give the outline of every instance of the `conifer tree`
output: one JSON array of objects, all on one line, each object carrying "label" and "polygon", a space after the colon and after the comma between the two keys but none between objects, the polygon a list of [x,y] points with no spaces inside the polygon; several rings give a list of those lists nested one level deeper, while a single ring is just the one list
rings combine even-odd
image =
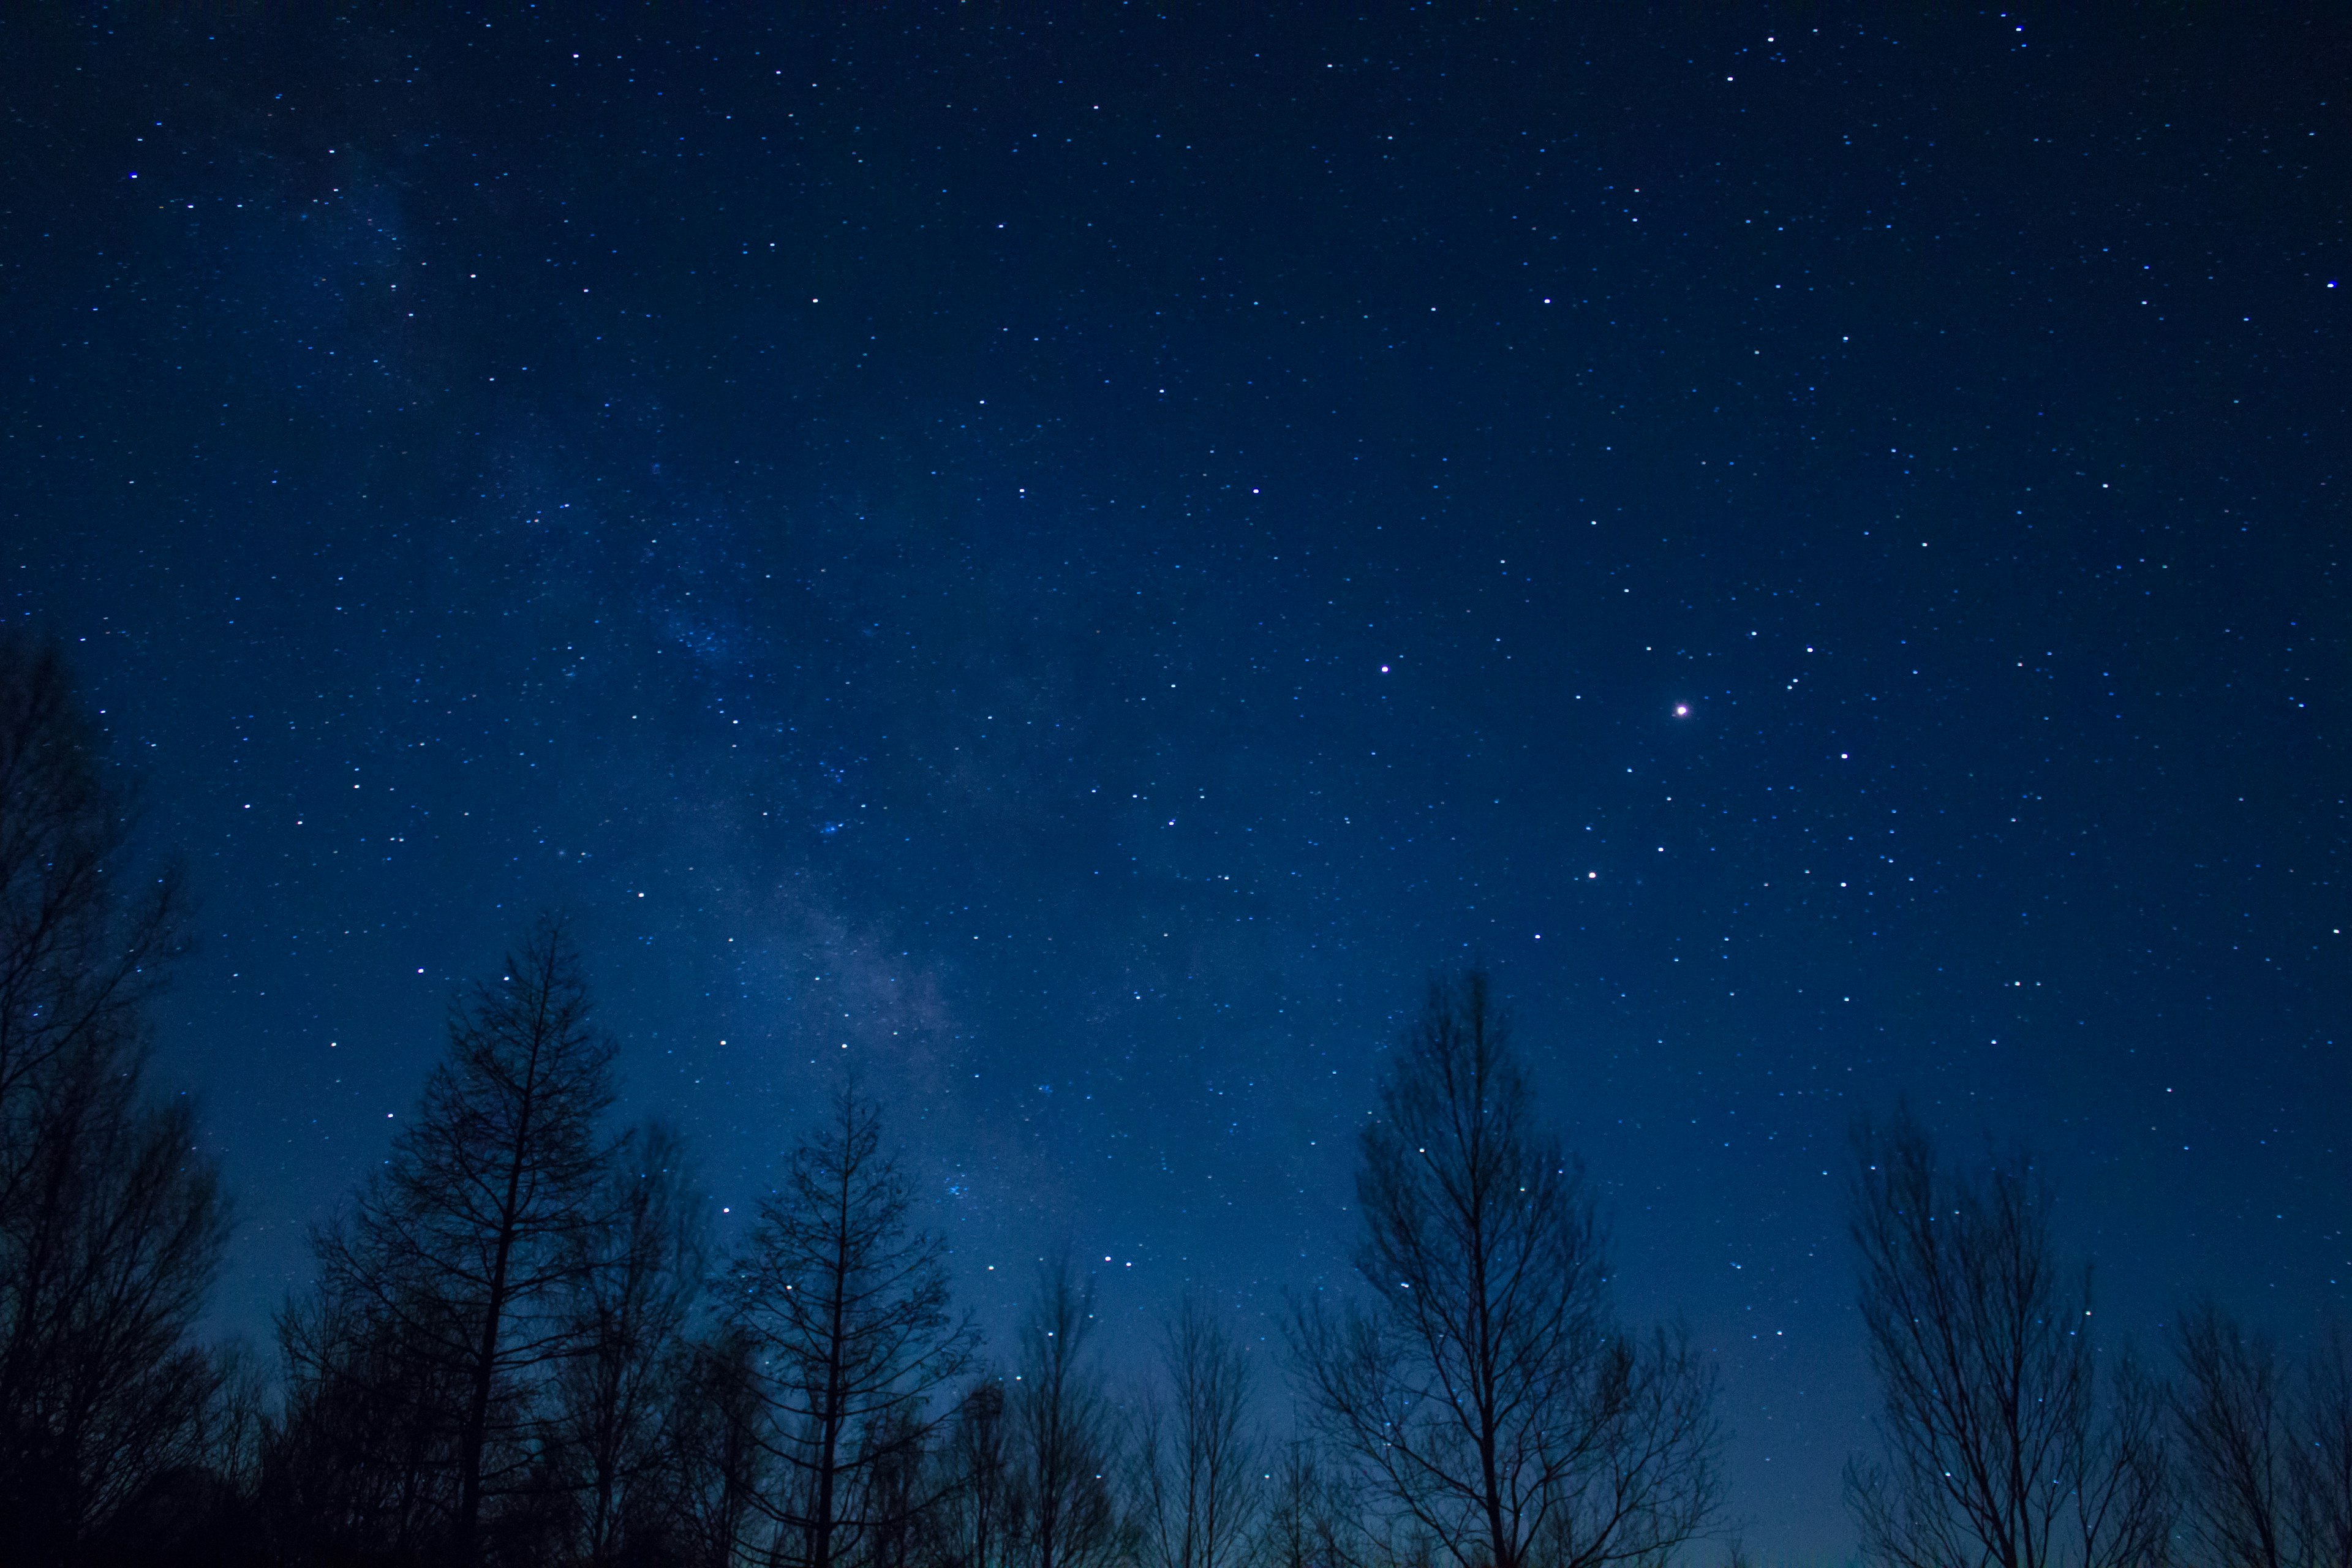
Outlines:
[{"label": "conifer tree", "polygon": [[729,1272],[730,1318],[753,1346],[757,1383],[768,1414],[761,1437],[781,1479],[766,1505],[787,1533],[795,1561],[813,1568],[834,1568],[878,1534],[898,1531],[910,1502],[904,1488],[881,1484],[903,1474],[945,1412],[931,1409],[932,1395],[966,1373],[977,1331],[950,1310],[944,1240],[917,1227],[910,1187],[882,1145],[879,1110],[853,1085],[836,1095],[829,1114],[794,1150],[783,1190],[761,1205],[758,1227]]},{"label": "conifer tree", "polygon": [[417,1111],[398,1132],[387,1167],[365,1187],[348,1226],[320,1237],[324,1291],[342,1317],[379,1321],[407,1350],[414,1377],[448,1390],[453,1406],[436,1413],[453,1436],[449,1555],[465,1568],[479,1560],[484,1500],[517,1488],[541,1456],[543,1384],[577,1346],[577,1324],[567,1310],[596,1256],[586,1237],[606,1219],[600,1207],[612,1147],[598,1125],[611,1100],[611,1042],[593,1024],[577,952],[560,921],[542,918],[495,981],[474,984],[449,1010],[447,1054],[430,1077]]},{"label": "conifer tree", "polygon": [[1402,1041],[1381,1090],[1380,1113],[1362,1133],[1357,1191],[1366,1233],[1355,1258],[1367,1294],[1340,1314],[1309,1306],[1294,1319],[1294,1345],[1311,1420],[1402,1538],[1466,1568],[1580,1568],[1662,1559],[1704,1529],[1717,1505],[1713,1381],[1679,1335],[1630,1333],[1613,1315],[1599,1221],[1577,1166],[1537,1119],[1534,1096],[1486,974],[1474,971],[1451,983],[1433,983],[1422,1015]]}]

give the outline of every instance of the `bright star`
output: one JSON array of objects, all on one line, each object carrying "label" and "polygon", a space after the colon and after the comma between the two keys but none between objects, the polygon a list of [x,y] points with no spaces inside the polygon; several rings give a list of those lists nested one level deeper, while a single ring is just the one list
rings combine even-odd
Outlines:
[{"label": "bright star", "polygon": [[1675,716],[1679,718],[1688,717],[1690,710],[1687,704],[1676,704],[1674,710]]}]

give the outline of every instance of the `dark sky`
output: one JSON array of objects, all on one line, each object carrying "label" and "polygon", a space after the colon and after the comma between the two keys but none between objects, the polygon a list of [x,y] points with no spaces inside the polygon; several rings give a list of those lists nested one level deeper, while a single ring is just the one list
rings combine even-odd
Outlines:
[{"label": "dark sky", "polygon": [[1483,959],[1513,1001],[1546,1103],[1612,1215],[1626,1310],[1685,1316],[1722,1370],[1736,1510],[1769,1557],[1843,1552],[1837,1476],[1870,1407],[1840,1212],[1846,1127],[1905,1096],[1959,1150],[2030,1140],[2059,1188],[2064,1234],[2095,1257],[2112,1345],[2206,1289],[2294,1342],[2347,1305],[2346,510],[2349,24],[2335,6],[2117,8],[2076,23],[1934,7],[1679,7],[1581,21],[1486,9],[1179,15],[1083,7],[691,7],[329,20],[314,6],[12,10],[0,31],[0,622],[63,637],[147,797],[148,844],[188,855],[205,903],[200,944],[159,1020],[158,1083],[200,1094],[244,1213],[216,1316],[253,1334],[308,1267],[303,1234],[379,1158],[437,1051],[444,1001],[544,907],[571,912],[622,1057],[626,1110],[681,1122],[720,1203],[741,1212],[846,1063],[885,1095],[979,1309],[1000,1331],[1038,1255],[1070,1240],[1129,1346],[1190,1281],[1271,1336],[1285,1292],[1347,1280],[1353,1144],[1386,1050],[1431,970]]}]

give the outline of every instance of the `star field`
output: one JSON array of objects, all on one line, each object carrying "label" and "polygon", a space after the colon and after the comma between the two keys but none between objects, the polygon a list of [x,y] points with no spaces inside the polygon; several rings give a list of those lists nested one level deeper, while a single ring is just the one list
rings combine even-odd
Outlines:
[{"label": "star field", "polygon": [[719,1205],[748,1214],[810,1110],[849,1064],[881,1092],[956,1251],[960,1287],[1000,1341],[1036,1257],[1069,1238],[1132,1345],[1187,1283],[1206,1286],[1273,1358],[1284,1293],[1349,1277],[1354,1148],[1383,1056],[1432,969],[1484,962],[1516,1010],[1547,1109],[1605,1193],[1628,1310],[1684,1317],[1722,1372],[1733,1509],[1757,1550],[1807,1559],[1851,1551],[1837,1479],[1871,1407],[1840,1204],[1848,1123],[1906,1098],[1953,1142],[2030,1141],[2121,1333],[2142,1339],[2205,1290],[2291,1341],[2347,1310],[2345,576],[2347,28],[2322,14],[2095,17],[1430,15],[1227,16],[867,8],[850,15],[16,16],[3,22],[0,619],[62,637],[146,800],[145,841],[187,857],[203,923],[158,1024],[161,1076],[201,1098],[243,1215],[215,1318],[255,1337],[310,1265],[304,1237],[383,1154],[437,1050],[444,1002],[543,907],[572,915],[634,1112],[677,1120]]}]

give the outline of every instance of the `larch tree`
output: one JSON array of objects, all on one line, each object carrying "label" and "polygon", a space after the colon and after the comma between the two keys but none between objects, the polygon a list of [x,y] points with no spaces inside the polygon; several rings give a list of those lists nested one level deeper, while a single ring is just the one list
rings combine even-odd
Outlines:
[{"label": "larch tree", "polygon": [[782,1191],[762,1204],[755,1230],[727,1272],[725,1310],[752,1348],[754,1378],[767,1412],[761,1436],[779,1482],[763,1501],[806,1568],[834,1568],[879,1534],[898,1531],[912,1503],[902,1488],[879,1484],[902,1473],[946,1412],[931,1409],[932,1397],[968,1370],[978,1332],[951,1310],[944,1239],[918,1226],[910,1185],[883,1145],[879,1109],[853,1085],[835,1095],[829,1115],[795,1147]]},{"label": "larch tree", "polygon": [[656,1120],[634,1129],[607,1170],[605,1190],[594,1207],[605,1219],[580,1237],[585,1252],[571,1292],[574,1352],[559,1363],[555,1391],[562,1459],[583,1498],[580,1545],[587,1563],[604,1564],[623,1553],[629,1526],[647,1514],[635,1494],[649,1484],[657,1489],[666,1458],[661,1435],[667,1406],[683,1394],[685,1342],[709,1263],[709,1207],[694,1183],[680,1134]]},{"label": "larch tree", "polygon": [[389,1163],[365,1188],[348,1224],[319,1236],[323,1290],[342,1321],[371,1322],[404,1349],[407,1376],[443,1387],[453,1406],[436,1413],[452,1434],[449,1555],[466,1568],[479,1559],[484,1502],[538,1462],[547,1383],[578,1346],[578,1325],[570,1310],[596,1254],[584,1239],[609,1218],[602,1210],[613,1146],[599,1127],[611,1100],[612,1043],[594,1025],[577,952],[560,921],[542,918],[496,980],[470,985],[449,1010],[446,1055],[430,1076],[417,1110],[396,1134]]},{"label": "larch tree", "polygon": [[1391,1533],[1469,1568],[1580,1568],[1662,1558],[1706,1529],[1717,1505],[1713,1378],[1682,1338],[1662,1330],[1642,1337],[1620,1326],[1612,1309],[1600,1226],[1577,1167],[1537,1121],[1534,1100],[1486,974],[1474,971],[1453,982],[1433,982],[1420,1016],[1401,1041],[1361,1140],[1357,1194],[1366,1235],[1354,1258],[1367,1297],[1337,1311],[1309,1300],[1293,1313],[1291,1343],[1308,1415],[1332,1453],[1348,1457],[1368,1499],[1388,1510]]}]

